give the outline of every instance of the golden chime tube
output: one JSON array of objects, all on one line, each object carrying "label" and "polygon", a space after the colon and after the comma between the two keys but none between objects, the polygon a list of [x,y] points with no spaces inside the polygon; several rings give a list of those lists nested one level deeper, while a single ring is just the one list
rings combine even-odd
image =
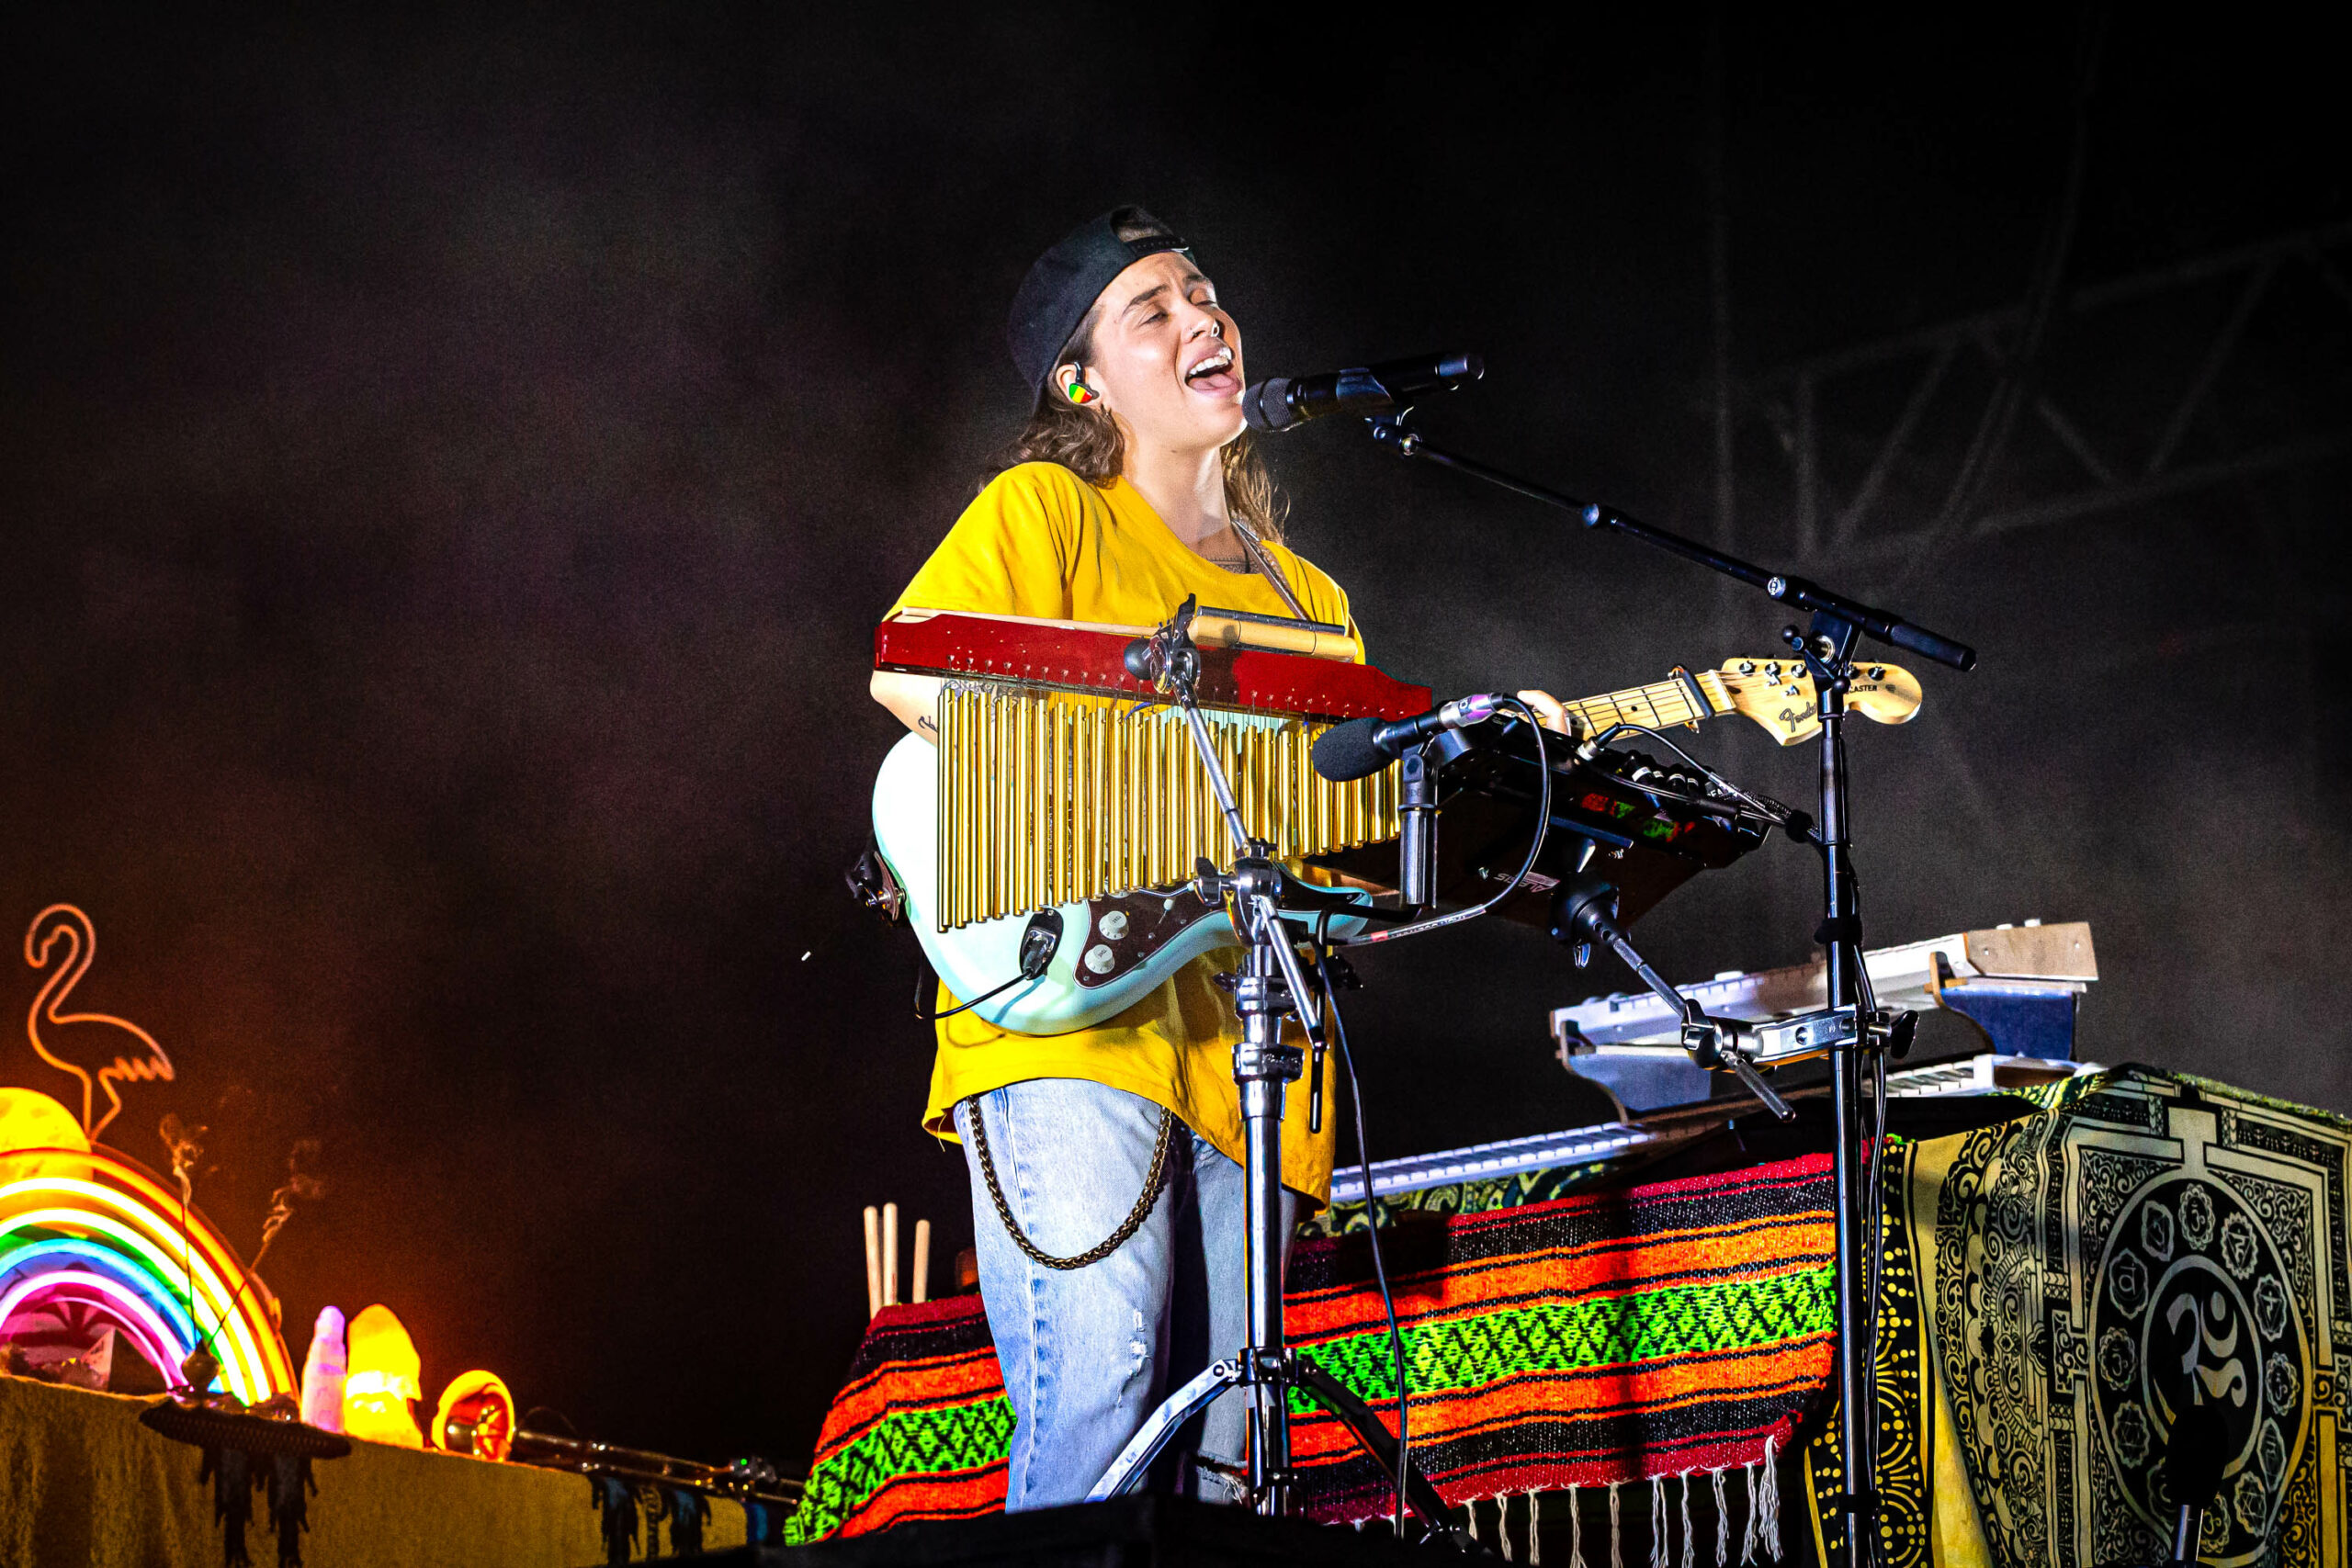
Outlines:
[{"label": "golden chime tube", "polygon": [[1178,878],[1183,843],[1189,831],[1185,808],[1190,775],[1195,764],[1182,719],[1172,714],[1160,727],[1163,778],[1165,793],[1162,811],[1164,855],[1154,885],[1164,885]]},{"label": "golden chime tube", "polygon": [[960,875],[964,885],[965,919],[968,921],[981,919],[986,907],[983,846],[984,823],[988,814],[986,794],[988,784],[986,705],[979,693],[967,691],[964,698],[965,759],[963,791],[966,832]]},{"label": "golden chime tube", "polygon": [[1032,705],[1021,696],[1009,697],[1005,705],[1007,783],[1007,810],[1001,825],[1005,845],[1006,888],[1005,897],[1008,912],[1020,911],[1026,904],[1026,812],[1030,769],[1026,726]]},{"label": "golden chime tube", "polygon": [[974,883],[976,838],[978,831],[977,791],[978,738],[976,731],[976,707],[970,692],[956,692],[954,702],[958,734],[955,750],[956,772],[956,840],[951,859],[956,881],[956,923],[959,925],[976,919],[978,906]]},{"label": "golden chime tube", "polygon": [[1176,856],[1176,824],[1170,819],[1176,806],[1176,777],[1171,770],[1174,757],[1169,757],[1169,727],[1165,724],[1152,724],[1152,788],[1148,826],[1152,836],[1152,857],[1146,870],[1146,886],[1162,886],[1169,878],[1169,864]]},{"label": "golden chime tube", "polygon": [[1144,879],[1142,874],[1144,846],[1141,829],[1144,818],[1140,799],[1143,774],[1139,727],[1132,721],[1115,725],[1118,739],[1119,838],[1115,851],[1119,862],[1115,886],[1125,888],[1139,886]]},{"label": "golden chime tube", "polygon": [[1198,800],[1203,775],[1187,728],[1180,717],[1173,716],[1167,727],[1170,773],[1172,828],[1166,877],[1172,882],[1191,867],[1197,831]]},{"label": "golden chime tube", "polygon": [[1148,724],[1130,723],[1123,726],[1128,742],[1128,796],[1126,807],[1129,840],[1127,854],[1129,863],[1122,879],[1122,886],[1141,886],[1148,881],[1153,860],[1151,834],[1149,745],[1152,730]]},{"label": "golden chime tube", "polygon": [[1108,885],[1102,860],[1102,819],[1104,781],[1101,711],[1091,707],[1081,712],[1087,772],[1080,803],[1080,897],[1091,898]]},{"label": "golden chime tube", "polygon": [[956,784],[959,773],[954,762],[954,694],[943,683],[933,713],[938,732],[934,750],[935,797],[941,816],[942,828],[935,860],[934,919],[941,931],[956,925],[954,903],[955,885],[950,858],[957,840],[956,830]]},{"label": "golden chime tube", "polygon": [[1081,709],[1076,716],[1079,736],[1073,795],[1074,843],[1077,851],[1073,897],[1080,898],[1091,898],[1096,883],[1098,829],[1097,819],[1099,746],[1095,726],[1095,715],[1092,709]]},{"label": "golden chime tube", "polygon": [[1068,882],[1069,837],[1068,801],[1068,772],[1070,761],[1069,716],[1064,705],[1053,704],[1046,709],[1052,730],[1046,746],[1048,817],[1042,836],[1046,859],[1046,904],[1057,905],[1069,901]]},{"label": "golden chime tube", "polygon": [[1044,855],[1048,820],[1046,810],[1046,794],[1048,782],[1046,761],[1047,705],[1040,698],[1024,704],[1024,734],[1029,784],[1026,808],[1020,821],[1024,835],[1023,861],[1026,888],[1020,908],[1024,910],[1042,907],[1054,901],[1046,896]]},{"label": "golden chime tube", "polygon": [[989,818],[984,826],[989,848],[989,909],[1007,913],[1012,908],[1011,840],[1007,823],[1012,808],[1013,768],[1012,764],[1009,705],[1001,693],[989,699],[986,763],[991,774],[989,800]]},{"label": "golden chime tube", "polygon": [[1068,717],[1064,704],[1047,704],[1041,716],[1041,747],[1045,752],[1046,789],[1043,800],[1045,817],[1040,828],[1041,850],[1041,906],[1052,906],[1068,901],[1063,892],[1069,837],[1067,798],[1067,777],[1069,761]]},{"label": "golden chime tube", "polygon": [[1059,904],[1056,848],[1062,837],[1056,825],[1059,801],[1058,704],[1042,702],[1037,705],[1035,752],[1038,763],[1038,784],[1036,789],[1034,861],[1036,877],[1035,906],[1041,908]]},{"label": "golden chime tube", "polygon": [[[1185,881],[1200,858],[1228,869],[1235,854],[1226,820],[1182,713],[1164,706],[1136,713],[1098,700],[1075,700],[1024,686],[944,685],[937,704],[939,839],[936,917],[942,929]],[[1247,832],[1286,858],[1311,855],[1396,836],[1396,787],[1393,769],[1336,786],[1312,769],[1312,745],[1323,728],[1295,719],[1271,724],[1219,715],[1204,716]]]},{"label": "golden chime tube", "polygon": [[1206,773],[1200,761],[1188,727],[1171,724],[1171,748],[1176,749],[1183,785],[1181,818],[1184,830],[1170,871],[1175,876],[1191,873],[1201,854],[1205,837],[1203,829],[1204,797],[1213,798],[1214,792],[1208,785]]},{"label": "golden chime tube", "polygon": [[970,860],[976,828],[973,792],[977,751],[971,724],[972,711],[969,693],[952,690],[945,698],[956,733],[952,745],[943,737],[943,753],[950,758],[954,775],[954,806],[950,818],[955,840],[941,859],[950,866],[954,883],[950,926],[960,926],[975,918]]}]

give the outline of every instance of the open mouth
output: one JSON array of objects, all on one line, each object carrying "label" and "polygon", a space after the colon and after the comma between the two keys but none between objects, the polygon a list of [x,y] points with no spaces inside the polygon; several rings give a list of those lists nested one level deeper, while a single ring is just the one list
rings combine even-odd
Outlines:
[{"label": "open mouth", "polygon": [[1237,393],[1240,388],[1239,379],[1234,372],[1235,357],[1233,350],[1227,345],[1203,358],[1185,372],[1184,379],[1188,388],[1206,395],[1221,397]]}]

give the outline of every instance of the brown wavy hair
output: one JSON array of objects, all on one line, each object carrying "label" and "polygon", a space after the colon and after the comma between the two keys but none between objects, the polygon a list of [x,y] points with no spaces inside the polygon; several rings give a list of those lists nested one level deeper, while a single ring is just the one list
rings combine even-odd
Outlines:
[{"label": "brown wavy hair", "polygon": [[[1099,488],[1107,486],[1122,473],[1125,443],[1115,419],[1099,403],[1081,406],[1071,403],[1047,386],[1023,429],[997,458],[986,479],[1023,462],[1041,461],[1061,465]],[[1246,430],[1222,450],[1225,497],[1229,511],[1264,541],[1281,542],[1287,505]],[[1091,310],[1053,363],[1085,365],[1091,358],[1099,313]]]}]

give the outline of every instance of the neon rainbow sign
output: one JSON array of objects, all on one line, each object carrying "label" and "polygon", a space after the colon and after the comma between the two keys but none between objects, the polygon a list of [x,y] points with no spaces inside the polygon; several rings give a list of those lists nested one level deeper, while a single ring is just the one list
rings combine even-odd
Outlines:
[{"label": "neon rainbow sign", "polygon": [[222,1369],[215,1385],[250,1404],[297,1389],[297,1377],[282,1337],[268,1316],[264,1292],[225,1239],[198,1211],[188,1210],[184,1241],[177,1194],[138,1161],[104,1147],[9,1150],[0,1154],[0,1339],[60,1321],[113,1327],[172,1382],[181,1362],[207,1336]]}]

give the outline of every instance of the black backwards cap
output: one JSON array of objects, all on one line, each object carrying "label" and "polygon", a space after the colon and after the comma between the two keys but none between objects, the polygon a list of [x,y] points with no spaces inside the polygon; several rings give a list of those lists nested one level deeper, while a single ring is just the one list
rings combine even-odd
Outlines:
[{"label": "black backwards cap", "polygon": [[1016,295],[1008,322],[1008,344],[1015,367],[1035,393],[1043,389],[1063,349],[1102,292],[1125,268],[1151,254],[1173,251],[1190,256],[1190,246],[1165,223],[1138,206],[1124,206],[1077,228],[1037,259],[1027,273]]}]

